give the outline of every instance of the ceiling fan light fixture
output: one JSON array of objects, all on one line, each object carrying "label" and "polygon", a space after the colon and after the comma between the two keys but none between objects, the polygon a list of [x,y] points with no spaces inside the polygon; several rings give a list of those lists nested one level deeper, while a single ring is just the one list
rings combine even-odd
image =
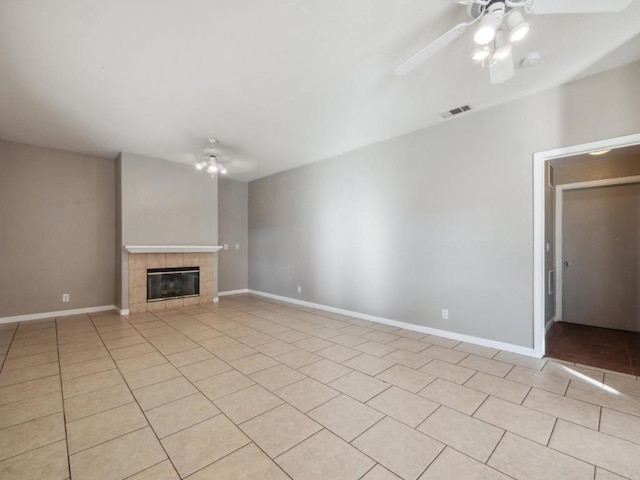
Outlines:
[{"label": "ceiling fan light fixture", "polygon": [[474,36],[474,40],[476,44],[481,45],[485,45],[490,43],[495,37],[498,24],[497,18],[490,14],[486,14],[482,19],[478,28]]},{"label": "ceiling fan light fixture", "polygon": [[475,61],[480,62],[484,60],[491,54],[491,50],[489,46],[487,45],[483,45],[485,46],[479,46],[475,48],[473,53],[472,58]]},{"label": "ceiling fan light fixture", "polygon": [[210,164],[206,169],[207,173],[214,175],[213,174],[217,173],[218,169],[216,165],[214,164]]},{"label": "ceiling fan light fixture", "polygon": [[497,61],[506,59],[512,51],[512,46],[504,33],[501,29],[497,34],[495,40],[495,44],[493,54],[493,59]]},{"label": "ceiling fan light fixture", "polygon": [[506,16],[506,25],[509,32],[509,40],[514,43],[518,42],[522,40],[526,37],[530,30],[530,24],[524,20],[522,13],[514,10]]},{"label": "ceiling fan light fixture", "polygon": [[198,170],[202,170],[207,166],[207,162],[200,162],[196,164],[196,169]]}]

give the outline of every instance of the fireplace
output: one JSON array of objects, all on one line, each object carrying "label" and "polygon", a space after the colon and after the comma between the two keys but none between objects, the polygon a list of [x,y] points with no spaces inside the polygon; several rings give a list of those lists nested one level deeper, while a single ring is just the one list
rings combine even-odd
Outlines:
[{"label": "fireplace", "polygon": [[200,286],[200,267],[174,267],[172,268],[155,268],[147,269],[147,302],[151,302],[170,299],[194,297],[199,296]]}]

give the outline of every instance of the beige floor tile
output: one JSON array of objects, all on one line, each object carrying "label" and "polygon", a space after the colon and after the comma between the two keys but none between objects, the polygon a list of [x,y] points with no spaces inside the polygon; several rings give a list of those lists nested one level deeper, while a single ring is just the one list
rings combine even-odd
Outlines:
[{"label": "beige floor tile", "polygon": [[424,342],[419,341],[406,338],[400,338],[398,339],[387,343],[388,346],[397,348],[415,353],[419,353],[429,347],[430,345]]},{"label": "beige floor tile", "polygon": [[372,376],[374,376],[386,370],[394,365],[394,362],[364,353],[345,362],[344,365]]},{"label": "beige floor tile", "polygon": [[391,387],[367,402],[368,405],[388,415],[405,424],[414,428],[422,422],[437,409],[439,405],[425,398],[401,389],[397,387]]},{"label": "beige floor tile", "polygon": [[71,472],[73,480],[93,480],[122,479],[144,470],[166,459],[166,455],[150,427],[147,427],[101,444],[70,456]]},{"label": "beige floor tile", "polygon": [[122,373],[127,373],[136,371],[167,363],[167,361],[164,356],[157,352],[154,352],[134,357],[116,361],[118,367]]},{"label": "beige floor tile", "polygon": [[421,340],[435,346],[438,346],[449,349],[453,349],[457,345],[461,343],[459,340],[450,339],[433,335],[429,335]]},{"label": "beige floor tile", "polygon": [[551,435],[556,419],[553,417],[515,404],[495,397],[489,397],[480,407],[473,416],[477,418],[500,428],[507,430],[544,445],[546,445]]},{"label": "beige floor tile", "polygon": [[43,417],[3,429],[0,436],[0,460],[4,460],[13,456],[65,439],[64,420],[62,413],[57,413],[46,417]]},{"label": "beige floor tile", "polygon": [[548,360],[547,358],[540,359],[504,351],[500,351],[493,359],[507,363],[535,370],[539,372],[546,364]]},{"label": "beige floor tile", "polygon": [[200,342],[199,341],[200,345],[211,352],[227,347],[240,345],[240,342],[232,338],[225,335],[225,336],[214,337]]},{"label": "beige floor tile", "polygon": [[440,379],[437,379],[417,394],[433,401],[457,410],[468,415],[472,415],[482,403],[489,396],[481,392]]},{"label": "beige floor tile", "polygon": [[339,395],[339,392],[329,387],[322,383],[310,378],[307,378],[298,382],[294,383],[275,391],[276,394],[287,402],[303,412],[307,412],[316,407]]},{"label": "beige floor tile", "polygon": [[17,369],[54,362],[58,360],[58,353],[55,351],[48,352],[32,355],[10,359],[6,361],[2,369],[3,373]]},{"label": "beige floor tile", "polygon": [[347,347],[352,348],[360,344],[367,342],[367,339],[362,337],[350,334],[344,334],[331,338],[331,342]]},{"label": "beige floor tile", "polygon": [[584,402],[552,393],[545,390],[540,390],[534,387],[527,396],[522,405],[528,408],[557,417],[597,430],[600,419],[600,407]]},{"label": "beige floor tile", "polygon": [[595,380],[601,383],[604,381],[604,372],[585,367],[568,364],[554,360],[549,360],[543,368],[542,373],[554,375],[573,380],[590,383],[590,380]]},{"label": "beige floor tile", "polygon": [[37,379],[51,376],[59,374],[59,367],[58,362],[50,362],[50,363],[22,368],[5,372],[0,375],[0,387],[21,383]]},{"label": "beige floor tile", "polygon": [[626,414],[603,408],[601,417],[599,430],[604,433],[623,439],[627,440],[640,445],[640,417]]},{"label": "beige floor tile", "polygon": [[301,380],[305,378],[305,375],[285,365],[278,365],[250,375],[251,379],[271,391],[274,391],[283,387]]},{"label": "beige floor tile", "polygon": [[229,364],[236,369],[247,375],[269,368],[278,364],[275,360],[261,353],[250,355],[239,359],[230,361]]},{"label": "beige floor tile", "polygon": [[443,443],[481,462],[485,463],[504,434],[504,430],[443,406],[430,416],[419,426],[418,430]]},{"label": "beige floor tile", "polygon": [[274,357],[293,351],[297,349],[297,347],[279,340],[268,343],[255,346],[256,350],[269,356]]},{"label": "beige floor tile", "polygon": [[248,421],[242,425],[243,431],[263,450],[273,459],[321,429],[321,426],[289,405],[285,404]]},{"label": "beige floor tile", "polygon": [[549,443],[549,447],[584,461],[633,480],[640,480],[640,445],[576,425],[559,419]]},{"label": "beige floor tile", "polygon": [[179,480],[178,474],[169,460],[165,460],[130,477],[126,480]]},{"label": "beige floor tile", "polygon": [[469,457],[450,448],[446,448],[419,479],[420,480],[511,480],[507,476]]},{"label": "beige floor tile", "polygon": [[191,364],[198,363],[215,357],[210,353],[210,352],[200,347],[193,349],[168,355],[165,357],[176,367],[183,367]]},{"label": "beige floor tile", "polygon": [[341,395],[333,399],[309,412],[308,415],[322,425],[345,440],[349,442],[383,418],[383,414],[345,395]]},{"label": "beige floor tile", "polygon": [[401,365],[396,365],[377,375],[376,378],[392,384],[409,391],[415,393],[421,390],[437,378],[435,377],[424,373]]},{"label": "beige floor tile", "polygon": [[361,352],[345,346],[341,345],[334,345],[317,351],[316,354],[334,362],[341,363],[346,361],[361,354]]},{"label": "beige floor tile", "polygon": [[365,402],[390,387],[390,384],[362,373],[354,371],[329,383],[329,386],[342,392],[362,402]]},{"label": "beige floor tile", "polygon": [[63,395],[65,399],[99,390],[108,387],[125,383],[120,373],[117,369],[114,369],[74,378],[70,380],[65,380],[63,377]]},{"label": "beige floor tile", "polygon": [[66,366],[72,364],[109,356],[109,353],[104,346],[96,348],[91,348],[71,353],[61,354],[59,356],[61,366]]},{"label": "beige floor tile", "polygon": [[220,349],[214,351],[215,355],[221,359],[228,362],[234,360],[251,355],[258,352],[254,349],[242,344],[237,345],[228,347]]},{"label": "beige floor tile", "polygon": [[97,359],[70,365],[65,367],[61,367],[61,370],[63,381],[86,375],[102,372],[108,370],[115,369],[116,365],[110,357],[104,357]]},{"label": "beige floor tile", "polygon": [[468,356],[459,362],[458,365],[482,372],[499,377],[505,377],[513,367],[513,365],[472,354]]},{"label": "beige floor tile", "polygon": [[14,359],[25,356],[56,351],[57,351],[57,342],[49,342],[49,343],[33,345],[30,346],[10,348],[7,354],[7,359]]},{"label": "beige floor tile", "polygon": [[438,455],[444,447],[442,444],[394,420],[387,417],[362,434],[352,442],[354,446],[402,478],[408,480],[415,480]]},{"label": "beige floor tile", "polygon": [[421,352],[427,358],[440,360],[448,363],[455,364],[459,362],[469,355],[466,353],[436,345],[434,345]]},{"label": "beige floor tile", "polygon": [[211,401],[231,394],[249,387],[256,383],[248,377],[235,370],[231,370],[205,379],[197,382],[196,385]]},{"label": "beige floor tile", "polygon": [[566,396],[612,409],[633,415],[640,416],[640,403],[637,395],[628,395],[615,388],[607,385],[593,384],[572,380],[567,391]]},{"label": "beige floor tile", "polygon": [[68,422],[110,409],[127,403],[134,402],[135,400],[128,387],[123,384],[95,391],[87,394],[65,399],[64,404],[65,417]]},{"label": "beige floor tile", "polygon": [[259,385],[255,385],[248,388],[218,399],[215,402],[216,406],[222,410],[231,420],[237,424],[242,423],[276,407],[284,403],[282,399],[278,397]]},{"label": "beige floor tile", "polygon": [[297,349],[274,357],[277,361],[282,363],[292,368],[296,369],[307,365],[322,359],[318,355],[301,349]]},{"label": "beige floor tile", "polygon": [[258,448],[253,444],[249,444],[212,464],[197,472],[188,479],[193,480],[256,480],[260,479],[269,480],[287,480],[289,477],[281,470],[279,466],[275,463]]},{"label": "beige floor tile", "polygon": [[374,466],[375,462],[338,437],[326,430],[322,430],[285,453],[277,459],[278,464],[295,480],[322,480],[329,479],[356,480]]},{"label": "beige floor tile", "polygon": [[133,391],[135,397],[143,410],[148,410],[196,393],[197,389],[183,377],[178,377],[169,380],[138,389]]},{"label": "beige floor tile", "polygon": [[47,394],[22,400],[12,403],[0,406],[0,429],[19,424],[27,421],[54,414],[63,411],[63,407],[62,396],[60,392],[54,392]]},{"label": "beige floor tile", "polygon": [[351,372],[351,369],[330,360],[324,359],[306,366],[299,369],[299,371],[323,383],[328,383]]},{"label": "beige floor tile", "polygon": [[382,357],[385,359],[405,366],[417,370],[435,358],[425,351],[418,353],[411,352],[399,349]]},{"label": "beige floor tile", "polygon": [[221,413],[209,400],[200,393],[195,394],[182,398],[147,411],[146,415],[158,437],[163,438],[186,428],[213,417]]},{"label": "beige floor tile", "polygon": [[308,333],[319,338],[325,339],[329,339],[336,336],[341,335],[343,332],[335,329],[323,327],[322,328],[311,330]]},{"label": "beige floor tile", "polygon": [[421,372],[459,384],[463,384],[477,372],[477,371],[462,367],[437,359],[435,359],[425,365],[420,370]]},{"label": "beige floor tile", "polygon": [[521,404],[531,388],[527,385],[508,380],[481,372],[477,372],[472,378],[465,383],[465,387],[471,388],[517,404]]},{"label": "beige floor tile", "polygon": [[212,358],[198,363],[193,363],[180,368],[180,372],[188,379],[193,382],[196,382],[227,371],[232,370],[232,367],[218,358]]},{"label": "beige floor tile", "polygon": [[0,462],[0,478],[7,480],[44,479],[53,480],[63,480],[69,477],[67,450],[66,442],[62,440],[40,448],[19,455]]},{"label": "beige floor tile", "polygon": [[159,351],[164,355],[166,355],[191,350],[198,347],[198,344],[181,334],[177,333],[171,333],[173,334],[154,336],[149,338],[149,342]]},{"label": "beige floor tile", "polygon": [[217,416],[176,433],[163,439],[162,443],[169,455],[178,472],[183,478],[199,470],[251,442],[246,435],[223,415]]},{"label": "beige floor tile", "polygon": [[310,352],[314,352],[321,349],[329,347],[333,345],[332,343],[321,338],[314,337],[310,337],[294,343],[296,347],[306,350]]},{"label": "beige floor tile", "polygon": [[395,347],[391,346],[381,343],[374,341],[368,341],[368,342],[355,346],[354,349],[375,356],[382,357],[391,353],[399,349]]},{"label": "beige floor tile", "polygon": [[607,471],[597,467],[596,468],[595,480],[626,480],[625,478]]},{"label": "beige floor tile", "polygon": [[141,335],[134,333],[134,334],[124,337],[112,339],[103,339],[105,345],[110,351],[119,348],[144,343],[146,343],[146,339]]},{"label": "beige floor tile", "polygon": [[594,467],[588,464],[531,441],[507,432],[489,460],[488,465],[518,480],[592,480],[594,475]]},{"label": "beige floor tile", "polygon": [[463,342],[458,344],[454,349],[460,351],[467,353],[478,356],[481,356],[489,359],[493,357],[500,352],[500,350],[493,348]]},{"label": "beige floor tile", "polygon": [[75,421],[71,422],[67,424],[67,437],[69,453],[73,454],[122,435],[132,432],[148,425],[145,417],[136,403],[131,403]]},{"label": "beige floor tile", "polygon": [[375,331],[362,336],[367,340],[385,344],[399,339],[401,337],[385,332]]},{"label": "beige floor tile", "polygon": [[156,352],[156,350],[152,344],[148,343],[139,343],[133,345],[110,350],[112,358],[117,361],[135,357],[146,354]]},{"label": "beige floor tile", "polygon": [[158,383],[181,376],[181,373],[169,363],[165,363],[156,366],[141,370],[137,370],[133,372],[125,373],[124,376],[125,380],[131,389],[133,390]]},{"label": "beige floor tile", "polygon": [[103,343],[99,336],[95,334],[95,338],[81,341],[58,345],[58,354],[63,355],[70,354],[83,351],[86,351],[97,348],[104,348]]},{"label": "beige floor tile", "polygon": [[361,480],[401,480],[399,477],[380,465],[378,463],[374,468],[369,471]]},{"label": "beige floor tile", "polygon": [[544,374],[534,370],[525,367],[515,366],[508,374],[505,378],[514,381],[558,394],[564,395],[569,383],[568,379],[550,374]]}]

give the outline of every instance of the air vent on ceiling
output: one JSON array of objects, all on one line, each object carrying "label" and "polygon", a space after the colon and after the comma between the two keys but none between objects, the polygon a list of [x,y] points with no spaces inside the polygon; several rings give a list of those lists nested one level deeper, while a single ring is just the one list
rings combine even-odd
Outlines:
[{"label": "air vent on ceiling", "polygon": [[463,106],[459,107],[446,112],[441,113],[440,116],[442,118],[447,118],[466,112],[471,110],[471,108],[468,104]]}]

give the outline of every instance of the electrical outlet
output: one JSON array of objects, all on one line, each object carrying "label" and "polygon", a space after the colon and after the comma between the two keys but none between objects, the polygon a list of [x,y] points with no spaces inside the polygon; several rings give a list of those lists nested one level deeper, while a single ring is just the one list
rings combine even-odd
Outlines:
[{"label": "electrical outlet", "polygon": [[300,293],[302,293],[302,287],[300,286],[297,287],[297,292]]},{"label": "electrical outlet", "polygon": [[449,318],[449,311],[447,309],[443,309],[442,312],[442,319],[446,319],[445,320]]},{"label": "electrical outlet", "polygon": [[238,244],[235,245],[236,250],[239,250],[240,249],[240,245]]},{"label": "electrical outlet", "polygon": [[70,294],[63,294],[62,297],[62,301],[65,302],[69,302],[70,300]]},{"label": "electrical outlet", "polygon": [[224,244],[223,247],[224,250],[228,250],[229,246],[228,244]]}]

